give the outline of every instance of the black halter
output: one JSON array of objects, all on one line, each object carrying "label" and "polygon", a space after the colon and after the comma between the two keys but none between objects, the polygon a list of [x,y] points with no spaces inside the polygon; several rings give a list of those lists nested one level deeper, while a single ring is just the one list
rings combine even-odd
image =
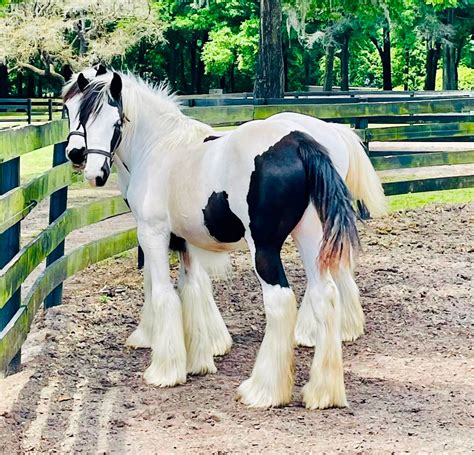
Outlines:
[{"label": "black halter", "polygon": [[[85,139],[86,145],[86,149],[84,153],[86,157],[90,154],[96,154],[106,156],[110,161],[110,166],[112,165],[116,149],[118,148],[121,142],[122,138],[122,130],[124,122],[129,120],[126,116],[123,111],[123,107],[121,102],[109,99],[109,104],[118,108],[120,116],[119,120],[114,124],[114,130],[113,135],[111,141],[110,151],[103,150],[99,149],[91,149],[87,148],[87,138],[85,133],[73,132],[83,136]],[[86,131],[84,124],[83,126],[84,132]]]},{"label": "black halter", "polygon": [[[79,136],[85,138],[85,136],[84,132],[79,131],[75,130],[77,131],[73,131],[69,132],[68,137],[67,135],[67,140],[69,143],[69,139],[73,136]],[[79,127],[81,126],[80,124]]]}]

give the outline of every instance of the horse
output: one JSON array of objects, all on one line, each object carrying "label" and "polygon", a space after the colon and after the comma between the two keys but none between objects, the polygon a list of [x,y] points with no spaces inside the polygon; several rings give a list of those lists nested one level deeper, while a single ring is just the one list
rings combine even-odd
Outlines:
[{"label": "horse", "polygon": [[[319,137],[323,144],[328,139],[324,137],[324,133],[341,135],[347,146],[329,150],[330,155],[336,167],[342,176],[346,178],[346,183],[351,192],[368,207],[373,216],[382,216],[386,211],[386,204],[380,183],[361,145],[359,138],[343,125],[329,124],[318,119],[304,115],[290,112],[286,112],[269,117],[272,119],[285,118],[301,125],[314,137]],[[107,73],[108,79],[113,75],[102,64],[95,67],[85,70],[81,74],[69,77],[63,91],[63,99],[68,112],[70,132],[66,152],[68,157],[76,167],[80,168],[85,162],[85,144],[83,128],[78,119],[78,113],[83,92],[91,80]],[[358,288],[353,279],[353,271],[342,267],[340,271],[333,276],[340,294],[342,303],[342,323],[341,332],[343,341],[353,341],[363,334],[365,320],[362,308],[360,304]],[[296,330],[296,341],[298,345],[310,347],[314,347],[317,339],[313,313],[309,304],[309,299],[305,296],[298,314]],[[120,190],[125,199],[129,178],[129,173],[116,155],[115,164],[118,169],[118,184]],[[137,347],[151,347],[140,335],[141,342],[136,345],[133,341],[133,336],[128,344]],[[227,133],[219,132],[219,137]]]},{"label": "horse", "polygon": [[[217,315],[212,310],[209,278],[201,264],[203,258],[216,257],[245,245],[249,247],[255,271],[261,284],[267,320],[265,335],[250,378],[239,387],[240,400],[249,406],[264,407],[285,405],[290,401],[293,385],[294,332],[296,323],[296,302],[287,280],[280,257],[281,247],[288,235],[292,235],[301,253],[309,284],[305,297],[316,325],[317,344],[309,381],[303,389],[303,402],[310,409],[346,405],[342,362],[339,294],[332,276],[343,268],[350,269],[358,243],[357,232],[350,194],[328,153],[328,149],[346,146],[342,134],[328,133],[326,147],[318,142],[304,127],[284,117],[246,123],[225,136],[218,137],[210,127],[183,115],[177,103],[164,87],[154,89],[132,76],[114,73],[111,79],[93,81],[84,88],[79,111],[79,121],[84,130],[86,146],[85,177],[95,186],[106,184],[113,158],[118,157],[130,174],[126,195],[137,222],[138,238],[145,252],[145,299],[142,335],[148,330],[153,351],[153,362],[144,374],[148,382],[161,386],[170,386],[185,382],[187,373],[215,372],[213,335],[228,333],[226,327],[214,327]],[[179,296],[170,282],[167,251],[170,240],[178,247],[184,265]]]}]

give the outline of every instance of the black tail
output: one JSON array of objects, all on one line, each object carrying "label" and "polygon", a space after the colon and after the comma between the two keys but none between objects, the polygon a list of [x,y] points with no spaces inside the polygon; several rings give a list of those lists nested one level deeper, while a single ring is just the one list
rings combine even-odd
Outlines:
[{"label": "black tail", "polygon": [[335,169],[327,150],[310,136],[304,133],[299,133],[301,137],[299,143],[299,155],[305,167],[310,188],[310,198],[317,211],[323,226],[323,236],[319,258],[320,270],[338,270],[340,262],[350,266],[352,259],[352,254],[357,252],[360,244],[356,224],[356,215],[353,208],[351,195],[343,180]]}]

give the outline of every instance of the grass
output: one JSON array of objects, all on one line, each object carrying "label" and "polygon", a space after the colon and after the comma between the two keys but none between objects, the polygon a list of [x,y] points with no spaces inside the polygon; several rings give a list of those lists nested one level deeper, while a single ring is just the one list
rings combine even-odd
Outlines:
[{"label": "grass", "polygon": [[461,189],[448,190],[431,192],[410,193],[403,195],[389,196],[389,207],[390,211],[398,211],[416,208],[435,203],[445,204],[448,203],[459,203],[474,202],[474,188],[465,188]]},{"label": "grass", "polygon": [[21,179],[22,183],[27,181],[34,177],[39,175],[47,170],[51,168],[52,164],[53,154],[53,146],[49,146],[44,148],[36,150],[32,152],[28,153],[20,158],[20,169]]}]

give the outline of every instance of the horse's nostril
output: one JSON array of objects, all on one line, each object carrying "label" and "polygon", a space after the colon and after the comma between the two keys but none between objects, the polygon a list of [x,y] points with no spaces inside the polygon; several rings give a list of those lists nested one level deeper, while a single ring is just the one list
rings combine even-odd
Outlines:
[{"label": "horse's nostril", "polygon": [[80,165],[84,163],[86,158],[85,151],[85,147],[83,147],[79,149],[78,148],[74,148],[69,151],[68,156],[72,163],[78,165]]}]

